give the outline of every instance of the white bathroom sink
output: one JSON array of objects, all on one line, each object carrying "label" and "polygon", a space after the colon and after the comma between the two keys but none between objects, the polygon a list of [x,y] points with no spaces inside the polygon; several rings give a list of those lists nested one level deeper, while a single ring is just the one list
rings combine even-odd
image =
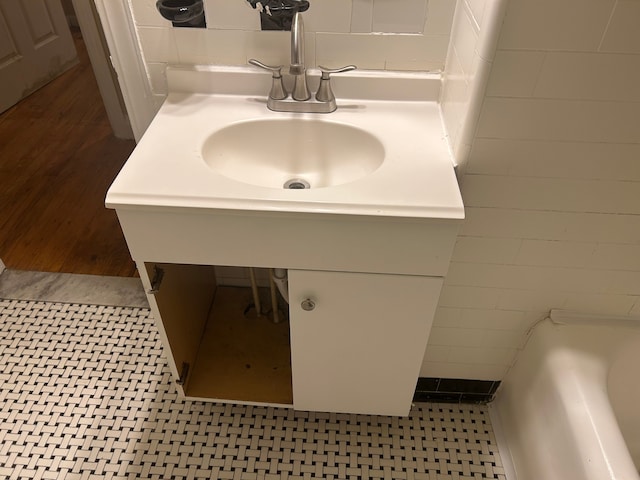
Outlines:
[{"label": "white bathroom sink", "polygon": [[250,120],[233,124],[216,131],[205,140],[202,150],[202,157],[206,164],[216,172],[234,180],[261,187],[298,189],[326,187],[345,184],[359,179],[377,170],[384,161],[385,149],[377,138],[361,129],[348,125],[324,120],[292,118],[272,118],[267,120]]},{"label": "white bathroom sink", "polygon": [[[334,90],[338,99],[338,110],[328,114],[272,112],[267,108],[266,99],[272,78],[249,67],[197,67],[169,68],[167,73],[170,93],[128,161],[107,193],[107,206],[117,208],[203,209],[207,210],[307,214],[360,215],[382,217],[464,219],[464,209],[441,119],[438,99],[439,77],[435,75],[356,71],[335,76]],[[292,189],[283,187],[290,180],[303,180]],[[310,189],[296,189],[307,181]]]}]

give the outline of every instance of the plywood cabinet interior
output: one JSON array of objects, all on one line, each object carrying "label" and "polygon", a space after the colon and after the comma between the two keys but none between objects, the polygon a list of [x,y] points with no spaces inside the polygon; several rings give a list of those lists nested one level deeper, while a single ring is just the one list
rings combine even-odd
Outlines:
[{"label": "plywood cabinet interior", "polygon": [[293,404],[291,379],[290,345],[288,323],[274,324],[265,316],[245,315],[246,306],[251,302],[250,290],[243,288],[217,286],[213,266],[145,263],[148,283],[152,287],[158,271],[162,272],[160,284],[147,296],[154,312],[173,375],[184,396],[188,398],[279,405]]}]

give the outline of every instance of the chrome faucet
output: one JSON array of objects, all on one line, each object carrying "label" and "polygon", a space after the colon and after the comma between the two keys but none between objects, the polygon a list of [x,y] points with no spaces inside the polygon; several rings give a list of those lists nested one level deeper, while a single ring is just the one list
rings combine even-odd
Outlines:
[{"label": "chrome faucet", "polygon": [[292,98],[297,101],[307,101],[311,96],[308,88],[305,62],[304,23],[302,18],[302,14],[298,11],[294,15],[291,28],[291,60],[289,72],[294,78],[294,85],[292,93]]},{"label": "chrome faucet", "polygon": [[291,29],[291,59],[289,69],[289,74],[293,79],[293,88],[289,95],[284,86],[281,70],[284,66],[270,66],[252,58],[248,62],[253,65],[272,72],[272,84],[267,103],[268,108],[274,111],[310,113],[330,113],[337,109],[336,100],[331,88],[330,79],[330,74],[355,70],[357,66],[351,65],[336,69],[330,69],[320,66],[321,74],[320,85],[316,94],[312,97],[308,87],[307,74],[304,50],[304,24],[301,11],[296,11],[293,18]]}]

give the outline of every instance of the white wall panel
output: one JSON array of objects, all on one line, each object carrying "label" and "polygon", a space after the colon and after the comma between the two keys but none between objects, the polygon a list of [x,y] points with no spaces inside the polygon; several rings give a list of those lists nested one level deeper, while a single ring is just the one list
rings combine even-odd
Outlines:
[{"label": "white wall panel", "polygon": [[640,110],[640,103],[612,102],[560,99],[519,99],[488,97],[485,100],[477,132],[478,137],[514,139],[531,139],[588,142],[629,143],[640,143],[640,128],[637,128],[637,121]]},{"label": "white wall panel", "polygon": [[616,0],[510,0],[507,14],[500,39],[500,48],[507,50],[564,50],[595,51],[598,47],[606,28]]},{"label": "white wall panel", "polygon": [[[180,28],[173,31],[177,47],[179,63],[186,64],[206,64],[219,65],[238,64],[246,62],[247,53],[246,41],[247,37],[244,32],[236,30],[214,30],[210,31],[200,29]],[[226,45],[234,45],[234,48],[227,48]]]},{"label": "white wall panel", "polygon": [[154,1],[137,0],[129,2],[132,11],[135,24],[139,26],[146,26],[169,27],[171,26],[171,22],[165,19],[159,14]]},{"label": "white wall panel", "polygon": [[[260,30],[260,22],[259,13],[251,7],[249,3],[243,0],[205,0],[205,13],[207,25],[207,30]],[[233,49],[234,45],[232,43],[224,45],[228,48]]]},{"label": "white wall panel", "polygon": [[467,172],[471,174],[502,175],[521,177],[539,177],[577,179],[604,180],[640,181],[640,144],[600,143],[584,142],[513,140],[482,138],[475,138]]},{"label": "white wall panel", "polygon": [[637,296],[616,294],[600,294],[579,293],[575,294],[568,294],[564,308],[565,310],[589,313],[601,313],[605,315],[626,315],[632,313],[631,310],[638,298]]},{"label": "white wall panel", "polygon": [[456,0],[429,0],[427,6],[426,22],[424,28],[424,34],[441,35],[449,36],[451,31],[454,12],[456,4]]},{"label": "white wall panel", "polygon": [[461,235],[478,236],[578,241],[590,241],[606,243],[640,243],[640,216],[634,215],[579,213],[553,211],[537,211],[515,210],[508,208],[484,208],[466,207],[466,218],[461,230]]},{"label": "white wall panel", "polygon": [[424,0],[373,0],[372,30],[375,32],[394,33],[422,33],[425,24],[427,4]]},{"label": "white wall panel", "polygon": [[[532,96],[543,98],[579,99],[628,102],[640,102],[640,55],[564,52],[548,52],[545,57],[544,62],[538,74],[532,76],[535,83],[535,89]],[[640,6],[637,21],[640,22]],[[637,41],[640,42],[640,34]]]},{"label": "white wall panel", "polygon": [[445,284],[440,295],[439,306],[444,307],[473,308],[478,308],[489,309],[497,306],[502,293],[500,289],[489,287],[475,287],[447,285]]},{"label": "white wall panel", "polygon": [[492,207],[499,208],[507,204],[513,209],[577,212],[624,214],[640,215],[640,207],[638,185],[634,182],[522,177],[502,177],[479,175],[470,175],[464,180],[463,199],[467,205],[479,207]]},{"label": "white wall panel", "polygon": [[581,243],[577,242],[538,240],[533,240],[527,239],[522,241],[521,247],[515,260],[516,265],[536,266],[583,267],[591,263],[597,244],[588,242]]},{"label": "white wall panel", "polygon": [[599,50],[605,52],[612,52],[640,54],[640,30],[638,27],[640,20],[640,3],[636,0],[618,0],[606,31],[603,37]]},{"label": "white wall panel", "polygon": [[179,63],[178,51],[174,34],[174,30],[169,28],[145,27],[139,27],[138,34],[144,56],[145,62],[170,63]]},{"label": "white wall panel", "polygon": [[[338,32],[347,33],[351,32],[352,16],[352,0],[322,0],[322,2],[311,2],[311,6],[304,15],[304,19],[305,29],[312,32]],[[424,2],[424,0],[419,1]]]},{"label": "white wall panel", "polygon": [[520,251],[522,243],[522,239],[486,237],[477,237],[459,236],[456,242],[453,255],[457,262],[463,262],[485,263],[502,264],[510,264],[514,262]]},{"label": "white wall panel", "polygon": [[537,83],[539,74],[546,56],[546,52],[534,51],[521,51],[501,50],[496,53],[493,66],[487,87],[487,95],[492,96],[521,97],[528,97],[532,96]]}]

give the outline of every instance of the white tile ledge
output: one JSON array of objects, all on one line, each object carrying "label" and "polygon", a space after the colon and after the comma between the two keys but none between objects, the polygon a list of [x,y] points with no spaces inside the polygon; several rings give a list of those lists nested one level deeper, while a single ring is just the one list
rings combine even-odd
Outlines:
[{"label": "white tile ledge", "polygon": [[[392,101],[438,101],[442,79],[440,73],[369,70],[356,70],[332,76],[332,86],[337,99],[354,99]],[[271,85],[271,74],[252,66],[170,65],[166,72],[169,93],[189,93],[267,96]],[[312,91],[316,91],[320,72],[316,69],[309,69],[309,84]],[[283,69],[283,77],[288,78],[286,65]]]}]

